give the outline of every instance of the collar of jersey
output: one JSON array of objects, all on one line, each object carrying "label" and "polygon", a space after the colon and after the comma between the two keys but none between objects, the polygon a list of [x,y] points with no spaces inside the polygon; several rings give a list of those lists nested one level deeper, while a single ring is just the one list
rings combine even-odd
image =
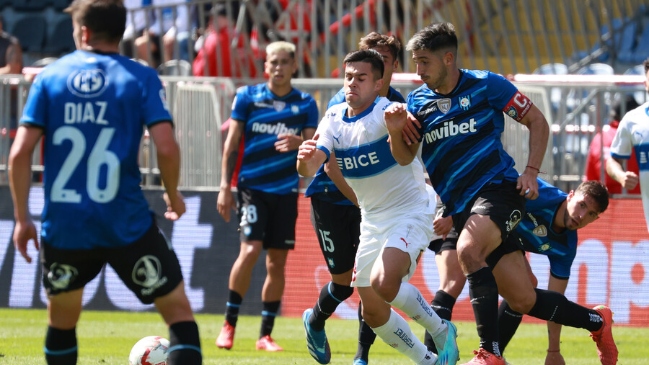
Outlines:
[{"label": "collar of jersey", "polygon": [[343,109],[342,119],[344,122],[351,123],[355,122],[360,119],[370,114],[376,105],[377,101],[375,100],[372,105],[371,105],[365,110],[359,114],[355,116],[351,117],[347,116],[347,107]]}]

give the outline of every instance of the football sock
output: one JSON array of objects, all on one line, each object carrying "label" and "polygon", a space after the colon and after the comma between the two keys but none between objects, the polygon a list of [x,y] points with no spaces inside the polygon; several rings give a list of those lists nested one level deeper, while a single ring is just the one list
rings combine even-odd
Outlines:
[{"label": "football sock", "polygon": [[238,318],[239,309],[243,299],[241,295],[231,289],[229,292],[229,298],[226,304],[226,308],[225,319],[231,326],[236,327],[237,322]]},{"label": "football sock", "polygon": [[[452,311],[457,299],[442,290],[438,290],[435,295],[434,299],[432,300],[431,305],[433,309],[437,314],[441,318],[450,321],[452,316]],[[428,331],[425,331],[424,339],[424,343],[431,352],[437,354],[437,350],[434,343],[432,337]]]},{"label": "football sock", "polygon": [[309,320],[309,324],[312,329],[316,331],[324,330],[325,322],[334,312],[339,304],[348,298],[353,294],[353,288],[349,286],[341,285],[331,282],[330,282],[322,288],[318,300],[313,308],[313,313]]},{"label": "football sock", "polygon": [[487,267],[483,267],[477,271],[467,276],[469,284],[469,292],[477,326],[477,330],[480,340],[480,347],[500,357],[498,342],[498,290],[496,282],[491,270]]},{"label": "football sock", "polygon": [[76,328],[68,330],[61,330],[49,326],[47,330],[44,349],[46,361],[48,365],[63,365],[76,364],[78,352],[76,333]]},{"label": "football sock", "polygon": [[401,310],[417,323],[423,327],[434,336],[442,331],[446,329],[446,324],[442,322],[442,319],[434,312],[432,308],[424,298],[420,291],[413,285],[403,281],[395,298],[390,304],[395,307]]},{"label": "football sock", "polygon": [[436,355],[432,354],[427,350],[425,345],[414,335],[407,321],[392,309],[390,316],[387,322],[383,325],[372,329],[376,334],[386,343],[408,357],[417,364],[426,363],[426,357],[430,358],[431,365],[436,358]]},{"label": "football sock", "polygon": [[198,327],[195,321],[188,321],[175,323],[169,326],[170,346],[167,352],[168,356],[167,365],[198,365],[202,364],[202,355]]},{"label": "football sock", "polygon": [[260,332],[260,338],[271,334],[273,329],[274,325],[275,318],[278,313],[281,301],[276,301],[274,302],[262,302],[263,306],[262,315],[262,320]]},{"label": "football sock", "polygon": [[511,308],[505,300],[503,300],[499,308],[498,319],[499,317],[499,348],[502,354],[504,352],[506,347],[514,335],[522,320],[523,314],[515,311]]},{"label": "football sock", "polygon": [[567,326],[586,329],[591,332],[599,330],[602,326],[603,320],[597,311],[589,309],[570,301],[563,295],[559,293],[551,291],[539,289],[535,289],[537,297],[535,304],[528,314],[537,318],[550,321]]},{"label": "football sock", "polygon": [[376,338],[376,335],[369,325],[365,322],[362,316],[362,302],[359,302],[358,314],[359,322],[359,332],[357,352],[354,358],[355,359],[359,358],[368,361],[368,357],[369,351]]}]

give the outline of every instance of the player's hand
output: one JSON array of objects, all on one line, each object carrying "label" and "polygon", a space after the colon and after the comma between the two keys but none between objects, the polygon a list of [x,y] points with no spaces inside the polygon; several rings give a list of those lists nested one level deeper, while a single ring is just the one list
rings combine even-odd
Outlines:
[{"label": "player's hand", "polygon": [[527,170],[517,178],[517,187],[520,191],[520,195],[528,199],[533,200],[539,197],[538,190],[538,183],[536,173],[528,173]]},{"label": "player's hand", "polygon": [[32,262],[32,258],[27,254],[27,247],[30,240],[34,241],[34,247],[38,250],[40,249],[39,242],[38,242],[36,229],[30,218],[29,220],[25,221],[17,221],[14,229],[13,236],[14,245],[16,249],[27,262],[30,263]]},{"label": "player's hand", "polygon": [[384,111],[384,117],[388,131],[395,134],[401,133],[407,121],[407,114],[406,105],[401,103],[391,103]]},{"label": "player's hand", "polygon": [[439,216],[434,219],[433,226],[435,234],[443,237],[444,240],[446,237],[453,227],[453,221],[451,216],[443,217]]},{"label": "player's hand", "polygon": [[315,134],[312,139],[304,141],[299,145],[297,159],[301,161],[305,162],[311,159],[314,155],[317,148],[317,141],[319,137],[319,134]]},{"label": "player's hand", "polygon": [[169,220],[173,221],[177,220],[186,212],[186,208],[183,195],[178,191],[176,191],[176,194],[171,196],[164,192],[163,198],[167,206],[167,210],[164,214],[164,217]]},{"label": "player's hand", "polygon": [[564,359],[560,352],[548,352],[546,356],[545,363],[545,365],[564,365],[566,364]]},{"label": "player's hand", "polygon": [[282,153],[297,150],[303,141],[302,137],[297,135],[291,134],[278,134],[278,141],[276,141],[274,145],[276,150],[277,151]]},{"label": "player's hand", "polygon": [[626,171],[623,177],[622,184],[621,184],[625,189],[630,190],[634,189],[638,184],[639,182],[639,178],[637,174],[631,171]]},{"label": "player's hand", "polygon": [[217,203],[217,209],[219,213],[226,222],[230,222],[230,216],[232,211],[236,209],[236,205],[235,205],[232,192],[230,188],[221,188],[218,194]]}]

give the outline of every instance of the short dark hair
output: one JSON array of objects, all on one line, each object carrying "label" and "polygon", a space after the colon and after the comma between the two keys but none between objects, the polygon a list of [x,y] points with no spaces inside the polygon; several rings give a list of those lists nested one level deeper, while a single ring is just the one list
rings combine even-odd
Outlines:
[{"label": "short dark hair", "polygon": [[424,28],[415,33],[412,38],[408,42],[406,48],[407,51],[427,50],[431,51],[435,51],[446,48],[452,48],[457,51],[458,45],[457,36],[453,24],[446,22],[435,23]]},{"label": "short dark hair", "polygon": [[604,184],[596,180],[590,180],[581,183],[574,192],[581,192],[584,196],[588,196],[592,198],[598,206],[599,210],[599,213],[603,213],[607,208],[609,204],[609,194],[607,189]]},{"label": "short dark hair", "polygon": [[347,54],[343,61],[345,65],[349,63],[356,62],[362,62],[369,63],[374,74],[377,80],[382,78],[384,73],[384,66],[383,59],[380,53],[372,49],[365,50],[359,50],[351,52]]},{"label": "short dark hair", "polygon": [[75,0],[63,11],[71,15],[74,21],[80,25],[86,27],[93,32],[93,40],[106,41],[113,43],[115,42],[119,43],[123,36],[126,26],[126,11],[122,0]]},{"label": "short dark hair", "polygon": [[395,36],[391,35],[390,36],[381,34],[377,32],[371,32],[365,36],[360,39],[359,46],[360,50],[374,49],[378,46],[386,46],[389,50],[394,59],[394,60],[398,60],[402,48],[401,43]]}]

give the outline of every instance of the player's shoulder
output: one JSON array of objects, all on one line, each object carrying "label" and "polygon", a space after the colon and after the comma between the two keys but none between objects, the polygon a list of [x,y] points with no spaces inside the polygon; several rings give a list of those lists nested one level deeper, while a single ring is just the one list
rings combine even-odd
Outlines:
[{"label": "player's shoulder", "polygon": [[645,120],[649,118],[649,101],[627,112],[621,120],[621,124],[631,121],[635,121],[639,119],[645,119]]},{"label": "player's shoulder", "polygon": [[340,104],[335,104],[330,107],[326,110],[324,118],[329,119],[337,117],[342,115],[344,110],[347,106],[347,104],[345,103],[338,103]]}]

